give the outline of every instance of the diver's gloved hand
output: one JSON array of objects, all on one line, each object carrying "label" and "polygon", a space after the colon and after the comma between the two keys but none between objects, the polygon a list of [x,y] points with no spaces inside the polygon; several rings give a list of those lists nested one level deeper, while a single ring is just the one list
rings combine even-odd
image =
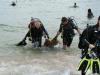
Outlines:
[{"label": "diver's gloved hand", "polygon": [[89,48],[91,49],[95,48],[95,46],[91,44],[89,44]]}]

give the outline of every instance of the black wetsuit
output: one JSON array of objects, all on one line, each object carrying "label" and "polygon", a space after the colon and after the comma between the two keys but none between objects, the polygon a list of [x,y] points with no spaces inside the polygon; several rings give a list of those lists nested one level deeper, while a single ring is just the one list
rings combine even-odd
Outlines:
[{"label": "black wetsuit", "polygon": [[[96,45],[94,46],[96,47],[90,50],[93,51],[99,59],[100,57],[100,30],[98,29],[98,25],[93,25],[95,26],[91,26],[85,29],[82,34],[80,38],[79,47],[80,48],[82,49],[82,57],[83,59],[86,55],[87,56],[88,53],[89,43],[92,44]],[[85,75],[86,73],[84,71],[83,69],[81,73],[83,73],[80,75]],[[94,69],[95,69],[95,68],[94,67]]]},{"label": "black wetsuit", "polygon": [[39,47],[41,47],[42,40],[43,32],[47,35],[48,39],[49,37],[49,36],[43,25],[42,24],[40,28],[33,27],[31,28],[30,29],[26,35],[25,38],[26,40],[26,37],[32,37],[32,43],[37,42],[39,42]]},{"label": "black wetsuit", "polygon": [[[95,26],[91,26],[85,29],[82,34],[80,38],[79,47],[80,48],[83,50],[82,53],[83,57],[87,54],[89,46],[90,45],[86,42],[88,41],[90,44],[96,44],[96,43],[99,38],[98,38],[100,35],[100,30],[98,30],[98,25],[93,25]],[[100,54],[100,51],[99,52]],[[87,41],[86,41],[86,40],[87,40]]]},{"label": "black wetsuit", "polygon": [[67,22],[69,23],[65,25],[61,24],[60,27],[59,32],[62,32],[63,44],[64,45],[70,46],[72,42],[73,38],[75,34],[73,29],[77,29],[76,30],[78,29],[77,25],[76,27],[74,23]]}]

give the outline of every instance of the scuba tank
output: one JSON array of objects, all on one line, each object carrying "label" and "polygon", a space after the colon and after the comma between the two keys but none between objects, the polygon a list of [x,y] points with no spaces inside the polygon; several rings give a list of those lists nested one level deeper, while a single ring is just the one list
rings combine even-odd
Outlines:
[{"label": "scuba tank", "polygon": [[[77,24],[74,18],[75,17],[68,17],[68,23],[74,26],[77,26]],[[64,29],[63,28],[63,24],[62,26],[62,31],[61,38],[63,38],[63,33]],[[73,36],[72,37],[76,34],[74,32],[69,34],[71,35],[69,36]]]}]

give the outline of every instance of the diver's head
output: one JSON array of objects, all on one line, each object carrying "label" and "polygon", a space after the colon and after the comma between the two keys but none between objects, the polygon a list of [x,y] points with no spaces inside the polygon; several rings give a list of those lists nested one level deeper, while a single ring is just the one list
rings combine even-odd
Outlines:
[{"label": "diver's head", "polygon": [[89,7],[88,12],[89,13],[91,13],[91,9]]},{"label": "diver's head", "polygon": [[12,6],[16,6],[16,3],[13,1],[11,5]]},{"label": "diver's head", "polygon": [[31,18],[32,23],[34,21],[35,22],[36,21],[40,21],[40,19],[32,17]]},{"label": "diver's head", "polygon": [[68,19],[66,17],[62,17],[61,22],[62,24],[66,25],[68,23]]},{"label": "diver's head", "polygon": [[74,6],[76,6],[76,3],[74,3]]}]

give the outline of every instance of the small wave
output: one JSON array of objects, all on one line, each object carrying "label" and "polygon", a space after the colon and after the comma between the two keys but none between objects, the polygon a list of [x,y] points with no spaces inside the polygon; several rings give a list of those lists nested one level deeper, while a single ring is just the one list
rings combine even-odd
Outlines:
[{"label": "small wave", "polygon": [[24,28],[25,29],[27,27],[19,26],[15,26],[3,24],[0,24],[1,27],[8,27],[19,28]]},{"label": "small wave", "polygon": [[3,29],[4,31],[9,32],[16,32],[18,30],[11,30]]},{"label": "small wave", "polygon": [[13,26],[4,24],[0,24],[0,29],[7,32],[14,32],[18,31],[27,30],[28,28],[21,26]]},{"label": "small wave", "polygon": [[0,26],[8,26],[10,25],[0,24]]}]

